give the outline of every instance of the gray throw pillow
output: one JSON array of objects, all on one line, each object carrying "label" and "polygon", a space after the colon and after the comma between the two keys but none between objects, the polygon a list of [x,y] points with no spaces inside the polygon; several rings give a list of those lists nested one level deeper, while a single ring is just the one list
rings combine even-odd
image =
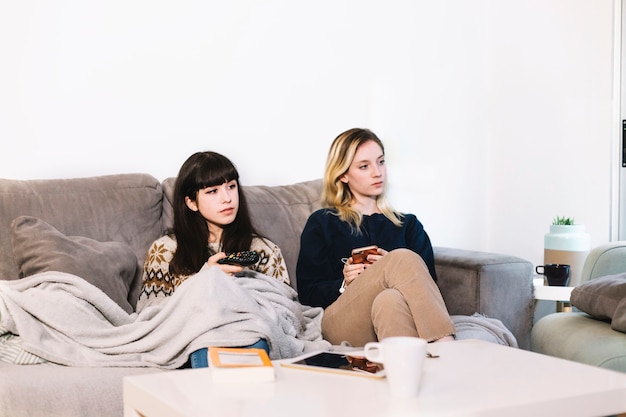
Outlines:
[{"label": "gray throw pillow", "polygon": [[15,219],[11,225],[11,236],[14,256],[21,278],[47,271],[59,271],[79,276],[100,289],[128,313],[132,313],[133,309],[128,300],[129,289],[137,271],[138,263],[136,256],[128,245],[118,242],[100,242],[86,237],[74,236],[66,236],[48,223],[35,217],[23,216]]},{"label": "gray throw pillow", "polygon": [[618,274],[595,278],[576,287],[572,290],[571,297],[571,304],[580,310],[596,318],[606,320],[612,320],[611,327],[622,332],[626,331],[626,325],[624,325],[626,318],[626,273]]}]

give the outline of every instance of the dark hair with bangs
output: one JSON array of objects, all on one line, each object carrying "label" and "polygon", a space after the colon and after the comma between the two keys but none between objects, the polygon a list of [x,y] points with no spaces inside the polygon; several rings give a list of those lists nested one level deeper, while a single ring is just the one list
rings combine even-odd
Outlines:
[{"label": "dark hair with bangs", "polygon": [[251,221],[246,199],[239,183],[239,174],[233,163],[223,155],[209,151],[192,154],[183,164],[176,179],[174,190],[173,206],[174,214],[174,224],[172,232],[175,236],[177,241],[177,247],[170,265],[170,272],[173,276],[188,275],[198,272],[212,254],[208,248],[209,232],[206,221],[198,211],[191,210],[187,205],[185,200],[188,196],[192,201],[196,201],[198,192],[205,188],[220,185],[234,180],[238,182],[239,206],[236,218],[232,223],[223,227],[221,246],[224,252],[233,252],[250,249],[253,237],[260,236],[254,228]]}]

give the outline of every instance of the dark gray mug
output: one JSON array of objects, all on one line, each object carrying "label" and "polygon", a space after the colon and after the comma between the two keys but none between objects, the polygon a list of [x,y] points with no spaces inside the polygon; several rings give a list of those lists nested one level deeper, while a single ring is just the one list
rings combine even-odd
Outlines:
[{"label": "dark gray mug", "polygon": [[567,286],[569,282],[570,274],[570,265],[562,264],[548,264],[536,266],[535,270],[537,274],[541,275],[545,275],[550,286]]}]

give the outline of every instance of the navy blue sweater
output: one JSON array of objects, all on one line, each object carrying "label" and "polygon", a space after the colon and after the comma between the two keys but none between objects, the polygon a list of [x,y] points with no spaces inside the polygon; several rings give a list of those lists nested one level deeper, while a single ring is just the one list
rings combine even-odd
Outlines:
[{"label": "navy blue sweater", "polygon": [[343,278],[343,264],[341,259],[350,257],[352,249],[370,245],[375,245],[388,251],[399,248],[408,248],[420,255],[425,262],[433,279],[436,281],[433,250],[430,240],[421,223],[414,214],[404,214],[402,227],[396,226],[381,213],[363,217],[360,234],[356,234],[349,224],[340,220],[334,209],[320,209],[311,214],[301,235],[301,245],[296,272],[299,301],[306,305],[325,308],[334,302],[338,297]]}]

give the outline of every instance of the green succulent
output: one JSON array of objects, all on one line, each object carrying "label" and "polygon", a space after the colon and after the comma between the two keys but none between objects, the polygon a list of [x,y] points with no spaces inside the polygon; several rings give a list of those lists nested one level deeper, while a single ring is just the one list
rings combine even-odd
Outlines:
[{"label": "green succulent", "polygon": [[558,216],[553,220],[552,225],[574,225],[574,218],[564,217],[558,217]]}]

